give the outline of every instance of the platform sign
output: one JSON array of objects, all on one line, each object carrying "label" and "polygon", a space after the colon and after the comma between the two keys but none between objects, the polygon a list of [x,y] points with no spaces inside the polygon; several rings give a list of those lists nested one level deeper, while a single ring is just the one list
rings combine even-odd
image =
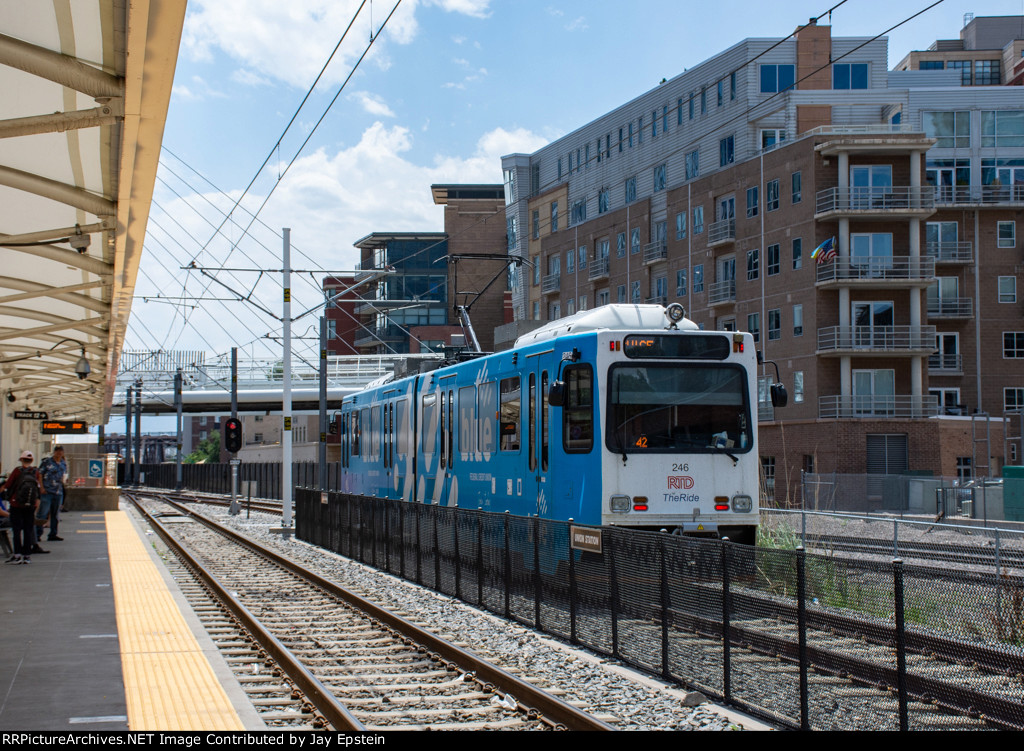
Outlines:
[{"label": "platform sign", "polygon": [[600,529],[577,526],[573,525],[571,528],[571,547],[578,550],[596,553],[602,553],[602,532]]},{"label": "platform sign", "polygon": [[43,421],[41,424],[41,433],[45,435],[62,434],[84,434],[88,433],[88,424],[84,422],[74,421]]},{"label": "platform sign", "polygon": [[104,475],[104,460],[100,459],[90,459],[88,462],[88,475],[89,479],[102,479]]},{"label": "platform sign", "polygon": [[14,419],[23,420],[49,420],[47,411],[33,411],[19,410],[14,412]]}]

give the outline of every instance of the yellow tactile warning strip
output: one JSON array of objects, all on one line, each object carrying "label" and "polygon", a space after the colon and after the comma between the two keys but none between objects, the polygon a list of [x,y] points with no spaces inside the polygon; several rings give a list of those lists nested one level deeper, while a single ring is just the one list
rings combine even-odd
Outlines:
[{"label": "yellow tactile warning strip", "polygon": [[140,538],[127,516],[122,511],[107,511],[105,515],[110,563],[127,704],[128,724],[132,731],[199,731],[244,730],[243,726]]}]

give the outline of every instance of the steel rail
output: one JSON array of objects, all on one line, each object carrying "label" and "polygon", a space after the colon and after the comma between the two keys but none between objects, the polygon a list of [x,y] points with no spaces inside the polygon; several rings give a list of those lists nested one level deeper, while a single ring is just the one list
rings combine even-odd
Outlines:
[{"label": "steel rail", "polygon": [[584,712],[475,655],[383,608],[324,578],[286,557],[173,501],[161,498],[165,502],[217,532],[261,555],[294,574],[319,587],[438,655],[442,659],[512,697],[529,713],[536,714],[541,721],[546,717],[555,728],[591,731],[597,730],[608,731],[616,728]]},{"label": "steel rail", "polygon": [[[185,563],[232,613],[242,625],[276,662],[336,731],[364,731],[364,725],[348,711],[316,677],[306,669],[276,637],[264,628],[256,617],[221,585],[219,581],[200,563],[150,514],[142,507],[132,493],[125,493],[163,540]],[[192,514],[187,515],[194,518],[201,518]]]}]

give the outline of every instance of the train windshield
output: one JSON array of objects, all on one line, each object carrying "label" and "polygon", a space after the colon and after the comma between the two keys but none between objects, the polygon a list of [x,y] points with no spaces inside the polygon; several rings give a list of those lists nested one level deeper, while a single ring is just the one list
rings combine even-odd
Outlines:
[{"label": "train windshield", "polygon": [[613,365],[609,371],[607,447],[617,453],[738,453],[750,450],[752,441],[747,381],[742,366],[722,364],[665,364]]}]

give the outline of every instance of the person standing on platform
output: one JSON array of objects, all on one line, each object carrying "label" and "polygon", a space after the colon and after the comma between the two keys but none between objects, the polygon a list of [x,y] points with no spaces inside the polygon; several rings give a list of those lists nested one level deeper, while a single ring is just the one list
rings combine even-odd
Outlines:
[{"label": "person standing on platform", "polygon": [[67,473],[67,466],[62,445],[57,445],[54,449],[53,455],[44,459],[40,464],[39,471],[41,476],[43,491],[36,517],[37,533],[37,539],[41,540],[43,528],[49,518],[49,528],[48,541],[63,541],[58,535],[59,512],[63,502],[63,480]]},{"label": "person standing on platform", "polygon": [[30,563],[30,554],[40,548],[35,541],[35,515],[38,508],[43,489],[38,470],[32,464],[34,457],[30,451],[24,451],[20,458],[21,465],[12,472],[0,491],[8,492],[9,510],[14,539],[13,543],[14,553],[7,563]]}]

